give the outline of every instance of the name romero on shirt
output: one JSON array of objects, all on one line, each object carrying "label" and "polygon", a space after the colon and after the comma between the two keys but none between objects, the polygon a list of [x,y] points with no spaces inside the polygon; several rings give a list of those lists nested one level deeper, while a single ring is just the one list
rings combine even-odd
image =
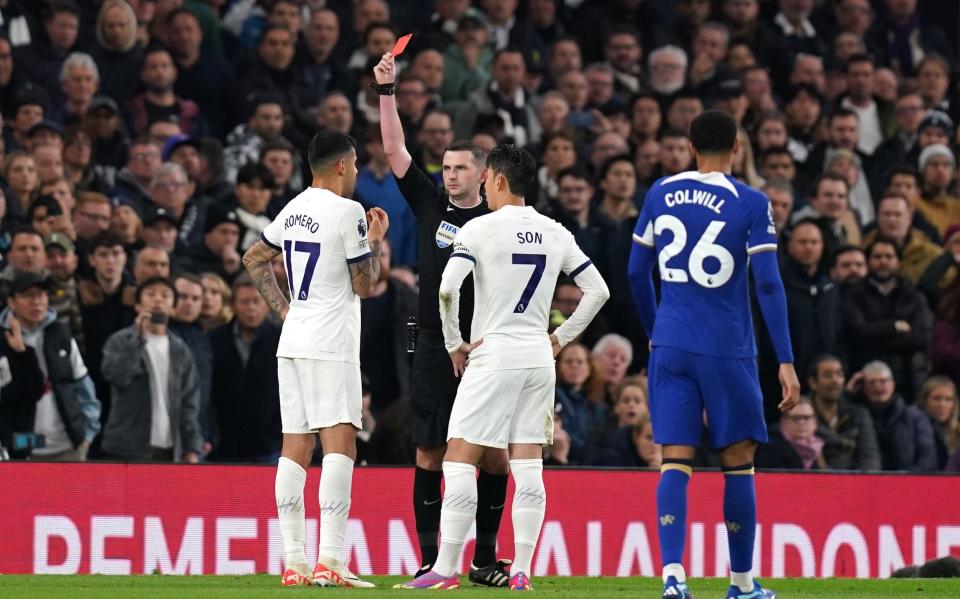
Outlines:
[{"label": "name romero on shirt", "polygon": [[319,228],[320,224],[307,214],[294,214],[288,216],[284,221],[284,228],[287,229],[298,226],[302,227],[310,231],[310,233],[316,234]]}]

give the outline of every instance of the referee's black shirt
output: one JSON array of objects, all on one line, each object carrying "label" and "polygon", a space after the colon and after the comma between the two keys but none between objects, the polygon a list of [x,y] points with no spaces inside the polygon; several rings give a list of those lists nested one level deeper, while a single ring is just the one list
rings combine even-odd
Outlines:
[{"label": "referee's black shirt", "polygon": [[[448,194],[438,188],[416,164],[411,162],[406,174],[397,180],[400,191],[416,216],[420,281],[419,308],[418,323],[423,330],[440,333],[442,328],[439,310],[439,287],[442,274],[453,249],[453,239],[460,228],[471,219],[490,213],[486,200],[482,198],[479,205],[471,208],[460,208],[450,202]],[[460,307],[460,324],[463,338],[468,341],[473,312],[474,290],[471,275],[461,288]]]}]

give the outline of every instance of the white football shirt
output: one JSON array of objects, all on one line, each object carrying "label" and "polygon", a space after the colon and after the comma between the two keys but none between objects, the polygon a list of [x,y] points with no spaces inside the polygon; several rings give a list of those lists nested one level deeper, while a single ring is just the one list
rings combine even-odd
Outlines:
[{"label": "white football shirt", "polygon": [[577,245],[572,234],[556,221],[540,214],[532,207],[507,205],[492,213],[472,219],[461,228],[456,237],[450,261],[465,259],[473,262],[475,302],[471,333],[474,341],[483,337],[483,343],[470,353],[470,368],[494,370],[554,366],[554,360],[547,330],[552,296],[561,271],[575,277],[592,263]]},{"label": "white football shirt", "polygon": [[348,264],[369,258],[365,212],[359,203],[339,196],[328,190],[310,187],[292,199],[272,223],[263,230],[261,237],[266,244],[282,252],[291,298],[290,309],[283,324],[277,353],[277,357],[341,361],[359,364],[360,312],[360,298],[354,293]]}]

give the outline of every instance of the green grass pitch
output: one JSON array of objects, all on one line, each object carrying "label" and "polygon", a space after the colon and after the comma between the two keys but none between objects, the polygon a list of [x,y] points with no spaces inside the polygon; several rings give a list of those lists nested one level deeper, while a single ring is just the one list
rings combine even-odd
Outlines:
[{"label": "green grass pitch", "polygon": [[[412,598],[434,596],[434,592],[393,590],[391,586],[405,578],[399,577],[371,577],[380,588],[368,590],[301,588],[283,588],[279,586],[279,577],[271,575],[242,576],[52,576],[4,575],[0,577],[0,597],[21,599],[30,598],[67,598],[86,597],[107,598],[239,598],[295,596],[302,597],[317,593],[330,593],[356,595],[361,597],[400,596]],[[826,579],[770,579],[766,585],[776,591],[778,599],[823,598],[878,599],[910,598],[937,599],[960,599],[960,580],[898,579],[880,580]],[[589,578],[583,577],[561,578],[534,578],[535,593],[543,596],[567,599],[589,599],[658,598],[662,586],[657,578]],[[729,583],[723,579],[691,580],[691,587],[697,599],[722,599]],[[456,592],[468,598],[499,597],[509,594],[508,590],[473,587],[463,578],[465,586]]]}]

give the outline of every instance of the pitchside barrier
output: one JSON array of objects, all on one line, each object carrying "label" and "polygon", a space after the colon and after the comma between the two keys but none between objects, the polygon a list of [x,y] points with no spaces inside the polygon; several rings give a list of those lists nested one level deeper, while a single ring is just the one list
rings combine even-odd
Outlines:
[{"label": "pitchside barrier", "polygon": [[[0,573],[73,574],[225,574],[280,573],[283,554],[275,510],[273,466],[57,464],[0,462]],[[888,577],[896,568],[951,554],[960,557],[960,476],[760,473],[757,478],[759,515],[755,561],[760,577]],[[656,472],[613,470],[548,470],[545,474],[548,497],[546,518],[534,561],[533,574],[628,576],[657,574],[659,562],[655,507]],[[412,470],[404,468],[357,468],[354,475],[352,508],[344,547],[357,574],[411,574],[419,567],[411,502]],[[690,487],[686,565],[691,576],[727,576],[726,529],[722,517],[722,476],[715,472],[695,472]],[[315,559],[318,524],[317,492],[320,468],[311,468],[307,483],[307,557]],[[508,498],[500,539],[500,555],[511,558],[513,550]],[[473,556],[469,540],[463,556]]]}]

